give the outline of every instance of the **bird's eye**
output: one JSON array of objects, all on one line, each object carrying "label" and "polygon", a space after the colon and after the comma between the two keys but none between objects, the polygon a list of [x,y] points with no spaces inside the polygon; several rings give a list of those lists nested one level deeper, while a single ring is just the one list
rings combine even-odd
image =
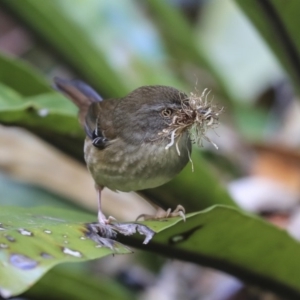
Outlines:
[{"label": "bird's eye", "polygon": [[165,109],[161,111],[161,115],[165,118],[167,118],[171,117],[172,113],[173,113],[172,109],[168,108]]}]

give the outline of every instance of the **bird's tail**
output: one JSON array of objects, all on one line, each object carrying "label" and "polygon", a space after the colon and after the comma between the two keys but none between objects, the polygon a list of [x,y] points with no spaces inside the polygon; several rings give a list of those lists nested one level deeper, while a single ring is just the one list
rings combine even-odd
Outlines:
[{"label": "bird's tail", "polygon": [[85,83],[79,80],[71,80],[63,79],[56,77],[54,79],[54,88],[68,96],[74,103],[79,109],[79,121],[83,127],[85,123],[85,119],[89,106],[93,103],[102,101],[102,98],[95,90]]}]

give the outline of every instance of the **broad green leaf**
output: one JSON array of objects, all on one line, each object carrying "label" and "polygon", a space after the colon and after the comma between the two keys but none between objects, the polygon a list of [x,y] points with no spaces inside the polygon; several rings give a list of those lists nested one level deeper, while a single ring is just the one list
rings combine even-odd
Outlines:
[{"label": "broad green leaf", "polygon": [[235,0],[256,28],[277,57],[293,81],[295,89],[299,92],[300,74],[300,61],[299,57],[300,51],[300,46],[299,27],[300,23],[299,18],[300,2],[297,0],[284,1],[278,0],[267,1]]},{"label": "broad green leaf", "polygon": [[214,268],[228,273],[257,286],[282,294],[287,298],[300,299],[300,244],[285,231],[257,217],[233,208],[222,206],[215,206],[199,212],[189,214],[185,223],[177,217],[159,222],[149,221],[142,223],[148,226],[157,233],[148,245],[142,245],[140,240],[132,237],[120,237],[119,241],[144,250],[154,252],[167,257],[183,260]]},{"label": "broad green leaf", "polygon": [[54,133],[74,136],[83,137],[83,132],[79,125],[76,115],[76,108],[72,105],[73,104],[60,94],[54,92],[50,94],[45,94],[28,98],[23,98],[6,87],[0,84],[0,122],[6,124],[18,125],[31,128],[37,128],[41,131],[50,131]]},{"label": "broad green leaf", "polygon": [[7,6],[17,14],[44,40],[60,53],[75,69],[80,71],[82,77],[87,78],[90,83],[106,95],[115,96],[123,96],[128,91],[123,82],[117,74],[108,63],[105,56],[93,40],[89,38],[85,31],[76,21],[66,14],[59,4],[57,0],[51,1],[38,1],[34,0],[12,1],[1,0],[0,6]]},{"label": "broad green leaf", "polygon": [[35,69],[25,62],[24,62],[19,59],[15,59],[7,57],[0,53],[0,82],[8,86],[18,92],[24,96],[33,96],[38,95],[43,93],[47,93],[51,91],[51,87]]},{"label": "broad green leaf", "polygon": [[128,248],[117,242],[113,242],[111,248],[101,246],[87,236],[87,226],[82,222],[90,222],[95,221],[95,217],[87,214],[74,212],[74,211],[51,208],[39,207],[29,209],[7,206],[2,206],[0,212],[0,287],[0,295],[7,297],[18,294],[29,288],[35,282],[47,271],[56,264],[64,262],[78,262],[102,257],[111,254],[132,253]]},{"label": "broad green leaf", "polygon": [[51,270],[36,284],[23,295],[24,298],[29,299],[41,299],[45,298],[45,291],[50,291],[46,293],[48,299],[61,299],[84,300],[88,299],[91,300],[107,299],[114,300],[131,300],[135,299],[134,295],[115,280],[102,276],[99,278],[93,278],[90,273],[80,269],[78,271],[74,268],[65,268],[70,265],[63,264],[62,266],[56,267]]},{"label": "broad green leaf", "polygon": [[139,236],[129,237],[118,235],[118,241],[114,245],[113,250],[103,247],[98,248],[96,243],[85,236],[86,228],[86,223],[94,220],[93,216],[68,210],[38,207],[29,209],[24,209],[12,207],[1,207],[0,214],[1,227],[0,236],[0,259],[3,266],[0,270],[0,278],[6,278],[0,282],[0,290],[3,295],[17,294],[25,290],[55,264],[68,261],[77,262],[89,259],[99,258],[112,253],[131,253],[128,249],[119,242],[170,257],[192,262],[224,271],[255,285],[283,294],[287,297],[300,297],[300,284],[298,279],[300,275],[300,244],[284,231],[256,217],[233,208],[222,206],[216,206],[200,212],[189,214],[185,223],[179,218],[165,219],[161,221],[151,221],[141,222],[158,233],[149,244],[143,245]]},{"label": "broad green leaf", "polygon": [[55,92],[28,98],[24,98],[22,97],[12,90],[0,83],[0,122],[6,124],[13,124],[33,128],[35,127],[42,131],[50,131],[54,133],[83,137],[83,130],[81,129],[77,120],[77,110],[74,105],[63,96]]},{"label": "broad green leaf", "polygon": [[84,134],[82,128],[80,128],[77,118],[77,109],[67,98],[56,92],[34,96],[35,97],[24,98],[15,91],[0,83],[0,123],[7,125],[21,126],[30,130],[55,146],[79,160],[83,161],[83,148]]}]

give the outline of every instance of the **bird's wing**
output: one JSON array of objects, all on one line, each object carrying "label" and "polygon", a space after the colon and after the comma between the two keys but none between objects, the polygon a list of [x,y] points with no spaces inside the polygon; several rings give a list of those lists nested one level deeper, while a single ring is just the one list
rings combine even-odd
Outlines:
[{"label": "bird's wing", "polygon": [[92,103],[89,107],[85,120],[85,125],[84,123],[86,133],[93,141],[93,145],[101,149],[105,147],[108,141],[110,141],[116,138],[116,134],[114,128],[112,124],[113,120],[113,113],[116,105],[119,99],[107,99],[100,103]]}]

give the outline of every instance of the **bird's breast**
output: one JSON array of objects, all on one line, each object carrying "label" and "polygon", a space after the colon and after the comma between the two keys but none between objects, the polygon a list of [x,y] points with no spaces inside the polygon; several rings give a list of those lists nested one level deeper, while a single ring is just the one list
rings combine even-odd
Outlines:
[{"label": "bird's breast", "polygon": [[166,149],[166,145],[171,141],[167,139],[139,145],[126,144],[123,140],[117,139],[113,141],[103,150],[99,150],[93,146],[91,140],[87,139],[85,143],[85,159],[89,170],[93,177],[96,184],[103,187],[105,186],[113,190],[125,191],[126,192],[152,188],[163,184],[170,180],[182,170],[189,160],[189,153],[191,150],[191,144],[188,133],[182,135],[178,143],[179,154],[174,143],[170,148]]}]

